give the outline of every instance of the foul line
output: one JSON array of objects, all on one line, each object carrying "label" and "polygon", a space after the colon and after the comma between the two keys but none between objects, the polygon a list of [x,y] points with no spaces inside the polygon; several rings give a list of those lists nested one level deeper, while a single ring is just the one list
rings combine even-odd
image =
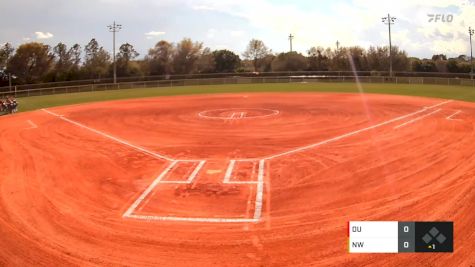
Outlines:
[{"label": "foul line", "polygon": [[75,121],[69,119],[63,116],[50,111],[46,109],[41,110],[51,115],[59,118],[64,121],[68,122],[84,129],[86,129],[97,134],[110,139],[117,142],[130,147],[147,154],[157,158],[166,160],[170,161],[174,161],[175,160],[171,158],[148,150],[142,147],[135,145],[132,144],[119,138],[113,136],[103,132],[92,128]]},{"label": "foul line", "polygon": [[448,120],[461,120],[459,119],[453,119],[453,117],[461,113],[463,111],[459,110],[457,111],[451,115],[445,118]]},{"label": "foul line", "polygon": [[442,110],[440,109],[438,109],[429,113],[416,118],[401,124],[394,127],[393,129],[398,129],[407,125],[413,123],[429,116],[439,112]]},{"label": "foul line", "polygon": [[454,100],[448,100],[428,107],[424,107],[424,108],[415,112],[405,115],[392,119],[386,121],[375,125],[354,131],[335,137],[313,144],[305,146],[285,152],[269,156],[262,158],[265,160],[270,160],[279,157],[296,153],[306,150],[314,148],[325,144],[340,140],[354,135],[386,125],[415,115],[421,113],[430,109],[438,107],[444,105],[453,101]]}]

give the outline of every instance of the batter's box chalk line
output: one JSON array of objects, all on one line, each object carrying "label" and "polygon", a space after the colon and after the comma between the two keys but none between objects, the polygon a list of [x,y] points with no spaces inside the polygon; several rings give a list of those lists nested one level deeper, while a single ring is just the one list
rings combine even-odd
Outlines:
[{"label": "batter's box chalk line", "polygon": [[[256,223],[261,220],[263,203],[263,198],[265,167],[265,160],[240,160],[230,160],[227,166],[223,179],[223,184],[255,184],[257,188],[255,198],[254,213],[252,218],[227,218],[205,217],[187,217],[165,216],[144,215],[134,214],[135,211],[139,206],[159,184],[191,184],[203,168],[204,164],[208,161],[204,160],[172,160],[167,166],[159,175],[142,193],[127,210],[123,215],[124,218],[128,218],[149,221],[165,221],[188,222],[219,223]],[[257,165],[257,181],[232,181],[231,177],[235,169],[236,163],[241,163],[243,162],[248,163],[250,162]],[[185,181],[178,180],[172,181],[162,181],[178,164],[185,162],[188,163],[195,163],[196,165]]]}]

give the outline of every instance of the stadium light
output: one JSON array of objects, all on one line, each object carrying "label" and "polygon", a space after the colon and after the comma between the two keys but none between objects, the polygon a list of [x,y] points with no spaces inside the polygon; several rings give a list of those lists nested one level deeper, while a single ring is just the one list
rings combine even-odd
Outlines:
[{"label": "stadium light", "polygon": [[392,50],[391,31],[391,25],[395,23],[396,18],[395,17],[391,17],[389,13],[388,13],[387,17],[383,17],[382,20],[382,22],[388,25],[389,37],[389,74],[391,78],[393,76],[392,63]]},{"label": "stadium light", "polygon": [[470,46],[470,61],[471,69],[470,76],[472,80],[473,78],[474,73],[473,56],[472,39],[473,34],[474,36],[475,30],[470,27],[469,26],[469,30]]},{"label": "stadium light", "polygon": [[116,47],[115,38],[116,32],[120,31],[122,29],[122,25],[120,24],[116,24],[115,20],[113,23],[113,24],[108,26],[109,31],[113,33],[113,80],[114,84],[117,83],[116,64]]},{"label": "stadium light", "polygon": [[290,44],[290,52],[292,52],[293,51],[292,46],[292,41],[294,37],[291,33],[288,38],[289,38]]}]

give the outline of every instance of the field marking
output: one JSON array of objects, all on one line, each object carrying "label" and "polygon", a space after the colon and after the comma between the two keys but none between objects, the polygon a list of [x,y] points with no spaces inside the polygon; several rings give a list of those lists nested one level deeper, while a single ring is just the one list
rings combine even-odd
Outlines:
[{"label": "field marking", "polygon": [[255,203],[255,206],[254,219],[259,221],[262,215],[263,194],[264,174],[264,168],[265,160],[263,159],[259,161],[258,179],[257,190],[257,191]]},{"label": "field marking", "polygon": [[[98,134],[135,149],[158,158],[170,161],[169,165],[144,191],[133,203],[122,216],[125,218],[130,218],[144,220],[175,221],[188,222],[204,222],[209,223],[213,222],[220,223],[255,223],[259,222],[262,216],[263,196],[265,161],[273,159],[282,156],[291,154],[343,139],[350,136],[386,125],[415,115],[436,107],[444,105],[454,100],[448,100],[399,117],[388,120],[384,122],[351,132],[310,145],[305,146],[285,152],[262,158],[259,161],[257,188],[256,192],[254,214],[253,218],[207,218],[185,217],[163,216],[137,215],[132,214],[142,202],[153,190],[170,171],[180,160],[176,160],[159,154],[129,143],[125,141],[105,133],[69,119],[48,110],[42,109],[44,112],[57,117],[65,121]],[[257,159],[243,159],[241,160],[231,160],[226,172],[224,180],[229,183],[234,165],[236,161],[253,161]],[[189,179],[193,180],[196,176],[203,165],[205,161],[201,160],[199,166],[196,167]],[[182,160],[192,162],[195,160]],[[276,114],[266,115],[271,116]]]},{"label": "field marking", "polygon": [[134,202],[129,208],[123,215],[123,217],[129,217],[133,212],[140,204],[152,191],[160,182],[167,173],[176,165],[177,161],[172,161],[169,165],[144,191]]},{"label": "field marking", "polygon": [[31,120],[27,120],[27,123],[31,126],[28,128],[24,128],[27,129],[35,129],[39,127],[32,121]]},{"label": "field marking", "polygon": [[253,181],[252,179],[254,175],[254,170],[255,168],[253,167],[251,175],[251,180],[247,181],[231,181],[232,174],[234,170],[236,162],[255,162],[255,160],[230,160],[230,162],[227,167],[223,181],[224,184],[258,184],[258,181]]},{"label": "field marking", "polygon": [[438,109],[429,113],[418,117],[409,121],[403,123],[392,128],[394,129],[398,129],[402,127],[406,126],[410,124],[425,118],[441,111],[441,109]]},{"label": "field marking", "polygon": [[134,215],[128,215],[125,217],[136,219],[150,221],[171,221],[188,222],[192,222],[215,223],[258,223],[260,219],[248,218],[201,218],[195,217],[197,218],[191,217],[176,217],[170,216],[166,217],[158,216],[142,215],[138,215],[132,214]]},{"label": "field marking", "polygon": [[226,171],[223,182],[224,183],[226,184],[229,183],[234,167],[236,160],[230,160],[229,164]]},{"label": "field marking", "polygon": [[139,151],[152,156],[156,158],[162,159],[170,161],[174,161],[175,159],[156,153],[139,146],[130,143],[126,141],[103,132],[80,123],[67,118],[62,115],[60,115],[46,109],[41,109],[41,110],[62,120],[70,123],[77,126],[95,133],[102,136],[110,139],[117,142],[135,149]]},{"label": "field marking", "polygon": [[[259,163],[258,182],[239,182],[241,184],[257,184],[256,189],[254,213],[253,218],[224,218],[202,217],[185,217],[167,216],[145,215],[141,215],[133,214],[134,212],[139,206],[160,183],[175,183],[175,184],[188,182],[183,182],[161,181],[173,168],[180,160],[176,160],[171,163],[147,188],[126,211],[122,216],[124,218],[130,218],[144,220],[172,221],[191,222],[208,222],[225,223],[223,222],[232,223],[256,223],[260,221],[262,214],[263,198],[264,168],[265,160],[260,160]],[[229,180],[236,161],[231,160],[226,172],[225,179]],[[205,162],[206,161],[201,161],[190,176],[189,181],[194,179]],[[228,182],[228,184],[234,184],[238,182]],[[229,173],[228,179],[226,176]]]},{"label": "field marking", "polygon": [[[130,218],[144,220],[174,221],[189,222],[221,223],[258,223],[260,220],[262,205],[263,191],[262,193],[263,183],[263,170],[258,173],[262,177],[258,179],[256,197],[254,218],[209,218],[187,217],[160,216],[138,215],[132,214],[137,208],[162,181],[162,180],[178,162],[195,162],[198,160],[176,160],[148,150],[103,132],[87,126],[46,109],[40,109],[48,114],[84,129],[88,130],[102,136],[157,158],[166,160],[170,162],[166,169],[162,171],[158,177],[152,182],[122,215],[123,218]],[[189,178],[194,179],[205,162],[205,160],[201,160],[199,164],[193,173]],[[252,161],[252,159],[245,159],[241,161]],[[264,164],[264,160],[260,160],[260,164]]]},{"label": "field marking", "polygon": [[453,117],[461,113],[463,111],[459,110],[457,111],[451,115],[450,115],[445,118],[448,120],[459,120],[459,121],[462,119],[453,119]]},{"label": "field marking", "polygon": [[338,141],[351,136],[364,132],[390,124],[418,114],[428,110],[434,108],[444,105],[448,103],[453,102],[453,100],[449,100],[427,107],[425,107],[417,111],[404,115],[385,121],[381,123],[364,128],[357,130],[338,136],[316,143],[308,145],[294,149],[284,152],[268,156],[262,158],[265,160],[269,160],[288,155],[296,153],[323,145],[333,142]]},{"label": "field marking", "polygon": [[[228,108],[224,109],[221,109],[207,110],[199,112],[198,115],[199,117],[209,119],[216,119],[223,120],[234,119],[235,113],[238,113],[240,117],[238,118],[241,119],[264,118],[277,115],[281,113],[280,112],[279,110],[268,109],[262,108]],[[222,117],[214,116],[210,116],[206,115],[206,113],[220,111],[234,111],[232,110],[238,111],[240,112],[233,112],[231,116]],[[247,112],[243,112],[242,110],[249,110],[266,111],[270,112],[270,114],[264,115],[251,116],[247,116]]]},{"label": "field marking", "polygon": [[[196,177],[199,172],[202,168],[206,161],[207,160],[200,160],[198,164],[194,169],[192,173],[191,173],[186,181],[165,181],[161,181],[158,183],[171,184],[191,184]],[[176,160],[175,162],[179,163],[184,161]]]}]

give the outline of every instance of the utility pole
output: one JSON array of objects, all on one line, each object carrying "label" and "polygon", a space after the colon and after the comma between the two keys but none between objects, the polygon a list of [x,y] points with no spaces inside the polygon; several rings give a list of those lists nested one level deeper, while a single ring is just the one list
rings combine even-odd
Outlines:
[{"label": "utility pole", "polygon": [[382,20],[382,22],[388,25],[389,37],[389,74],[391,78],[393,76],[392,63],[392,50],[391,31],[391,25],[394,24],[394,23],[396,19],[395,17],[391,17],[389,13],[388,13],[387,17],[383,17]]},{"label": "utility pole", "polygon": [[474,73],[473,56],[472,39],[473,34],[474,36],[475,30],[470,27],[469,28],[470,45],[470,59],[471,71],[470,76],[472,80],[473,78]]},{"label": "utility pole", "polygon": [[292,45],[292,41],[294,37],[291,33],[288,38],[289,38],[290,44],[290,52],[294,51],[293,50]]},{"label": "utility pole", "polygon": [[114,20],[113,25],[108,25],[109,31],[113,33],[113,80],[114,84],[117,83],[116,63],[116,43],[115,41],[116,37],[116,32],[118,32],[122,29],[122,25],[118,24],[117,25],[115,21]]},{"label": "utility pole", "polygon": [[337,39],[336,43],[336,47],[338,51],[339,49],[339,47],[340,43]]}]

